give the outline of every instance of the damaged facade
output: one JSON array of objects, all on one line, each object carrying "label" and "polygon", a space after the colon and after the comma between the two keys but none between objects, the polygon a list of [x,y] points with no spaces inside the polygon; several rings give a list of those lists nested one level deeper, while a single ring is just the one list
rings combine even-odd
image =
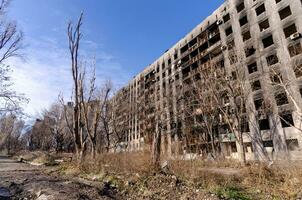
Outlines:
[{"label": "damaged facade", "polygon": [[[208,133],[195,127],[196,121],[201,117],[198,108],[192,106],[187,97],[195,82],[201,81],[204,77],[200,75],[200,70],[212,63],[218,63],[223,70],[225,78],[235,76],[233,67],[239,64],[231,59],[235,56],[240,58],[240,67],[244,70],[245,80],[249,85],[245,95],[248,100],[242,117],[246,119],[242,142],[247,159],[261,159],[259,152],[264,150],[271,159],[279,159],[284,154],[292,159],[301,159],[302,134],[299,129],[301,121],[297,106],[302,108],[302,58],[301,36],[302,28],[302,0],[226,0],[216,11],[165,53],[136,76],[113,97],[115,113],[113,117],[114,129],[122,135],[122,140],[119,144],[119,148],[130,151],[141,150],[146,145],[150,145],[155,131],[161,131],[162,150],[169,156],[180,155],[197,155],[206,156],[215,145],[219,144],[217,149],[224,157],[240,159],[240,141],[236,140],[233,133],[228,126],[219,116],[213,129],[214,137],[208,137]],[[290,92],[280,92],[263,76],[271,70],[278,71],[287,82],[286,86]],[[262,107],[264,100],[270,102],[270,111],[264,113]],[[187,120],[186,109],[192,107],[191,121]],[[262,141],[252,139],[257,136]],[[196,105],[205,107],[205,105],[200,105],[197,100]],[[225,102],[226,107],[230,104]]]}]

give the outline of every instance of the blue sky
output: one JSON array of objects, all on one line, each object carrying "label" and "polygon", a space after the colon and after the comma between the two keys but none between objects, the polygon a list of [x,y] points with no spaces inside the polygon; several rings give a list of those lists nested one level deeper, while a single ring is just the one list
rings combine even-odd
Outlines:
[{"label": "blue sky", "polygon": [[56,100],[59,93],[63,92],[66,96],[72,88],[70,76],[68,51],[67,47],[66,26],[69,20],[76,20],[82,10],[84,14],[82,49],[81,53],[89,59],[95,57],[97,64],[97,77],[99,81],[111,79],[115,86],[119,87],[126,83],[135,75],[151,63],[216,9],[222,4],[224,0],[189,0],[185,1],[173,0],[58,0],[13,0],[8,12],[9,18],[15,20],[23,31],[25,36],[23,53],[25,57],[24,61],[16,59],[9,61],[14,70],[13,74],[16,90],[24,92],[31,100],[25,109],[28,113],[34,115],[42,109],[47,107]]}]

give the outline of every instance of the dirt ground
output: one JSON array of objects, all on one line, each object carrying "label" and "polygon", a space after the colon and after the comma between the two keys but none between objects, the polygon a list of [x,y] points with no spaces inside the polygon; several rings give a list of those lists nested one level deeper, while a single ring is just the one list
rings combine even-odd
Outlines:
[{"label": "dirt ground", "polygon": [[81,200],[96,199],[124,199],[119,197],[112,191],[104,185],[99,185],[92,186],[88,184],[83,183],[80,181],[70,180],[59,177],[47,175],[45,172],[52,170],[48,167],[34,166],[17,162],[9,158],[0,155],[0,200],[5,199],[13,199],[11,200],[20,199],[25,199],[29,200],[33,199],[42,200],[59,200],[76,199]]}]

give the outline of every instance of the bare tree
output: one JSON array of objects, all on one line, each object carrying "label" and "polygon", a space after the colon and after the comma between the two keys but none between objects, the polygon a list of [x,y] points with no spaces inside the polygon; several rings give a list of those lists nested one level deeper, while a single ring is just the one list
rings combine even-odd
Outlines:
[{"label": "bare tree", "polygon": [[15,22],[11,21],[7,21],[6,16],[6,12],[10,2],[10,0],[1,0],[0,5],[0,113],[9,112],[17,112],[21,111],[21,103],[28,101],[23,94],[19,94],[10,87],[14,84],[11,82],[10,71],[10,67],[6,63],[7,60],[14,57],[21,57],[20,50],[22,48],[23,32],[19,31]]},{"label": "bare tree", "polygon": [[6,150],[8,155],[10,155],[13,153],[15,153],[22,148],[20,138],[25,125],[24,121],[16,116],[17,115],[10,114],[6,114],[1,116],[0,121],[0,149],[4,149]]},{"label": "bare tree", "polygon": [[[61,96],[60,102],[65,106],[65,115],[66,122],[70,132],[72,133],[74,140],[75,148],[78,161],[82,160],[84,152],[86,148],[88,136],[84,131],[84,118],[82,114],[83,112],[83,107],[81,103],[81,92],[83,89],[83,83],[85,75],[85,71],[81,68],[81,64],[79,62],[79,50],[81,38],[82,37],[81,30],[83,16],[83,12],[75,26],[70,22],[69,22],[67,30],[69,44],[69,48],[71,59],[71,67],[73,82],[73,96],[72,100],[74,101],[72,104],[73,108],[72,109],[72,120],[69,119],[67,115],[68,109],[65,105],[64,100]],[[72,121],[72,125],[68,122]]]}]

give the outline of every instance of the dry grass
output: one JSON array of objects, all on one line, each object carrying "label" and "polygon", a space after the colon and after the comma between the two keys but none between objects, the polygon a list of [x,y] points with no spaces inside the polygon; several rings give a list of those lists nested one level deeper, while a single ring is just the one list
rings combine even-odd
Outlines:
[{"label": "dry grass", "polygon": [[97,156],[97,158],[93,160],[90,158],[86,158],[82,163],[80,167],[80,171],[92,173],[91,172],[97,173],[105,171],[107,172],[119,174],[130,173],[144,173],[150,171],[150,153],[146,151],[144,152],[134,152],[130,154],[131,153],[124,152],[113,154],[106,154]]},{"label": "dry grass", "polygon": [[[151,180],[158,184],[158,187],[166,186],[160,184],[166,182],[173,181],[175,176],[179,182],[191,191],[200,190],[206,193],[215,193],[219,198],[234,199],[296,199],[302,196],[302,163],[297,163],[275,164],[271,167],[258,163],[251,163],[247,166],[243,166],[238,162],[227,160],[216,162],[207,162],[200,160],[193,160],[189,161],[179,160],[174,160],[169,162],[169,170],[165,173],[157,176],[150,165],[150,155],[146,150],[145,152],[110,154],[98,156],[96,160],[86,159],[78,168],[73,164],[69,164],[69,166],[64,168],[65,171],[70,171],[74,174],[76,173],[80,175],[86,174],[86,178],[89,175],[101,175],[100,181],[108,181],[117,185],[123,185],[127,182],[132,182],[136,185],[145,185],[147,180]],[[126,186],[128,191],[139,192],[131,184]],[[144,190],[153,191],[147,186],[143,186]],[[168,176],[167,180],[162,176]]]}]

